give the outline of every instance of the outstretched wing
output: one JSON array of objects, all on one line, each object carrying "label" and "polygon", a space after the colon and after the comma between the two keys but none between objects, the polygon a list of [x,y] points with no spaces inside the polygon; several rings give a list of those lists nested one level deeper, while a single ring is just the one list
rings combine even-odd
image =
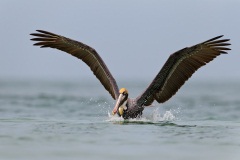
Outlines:
[{"label": "outstretched wing", "polygon": [[111,95],[114,99],[117,99],[119,93],[118,92],[118,87],[116,82],[102,59],[96,51],[92,48],[91,47],[84,44],[56,34],[41,30],[36,30],[40,33],[35,33],[29,34],[36,37],[31,39],[31,40],[36,41],[38,42],[33,45],[40,46],[42,47],[40,48],[46,47],[55,48],[61,50],[70,54],[80,59],[88,65],[94,74],[99,80],[105,88]]},{"label": "outstretched wing", "polygon": [[158,103],[162,103],[170,99],[178,90],[192,75],[196,71],[201,67],[208,63],[221,54],[227,54],[226,50],[231,50],[225,46],[231,45],[228,43],[229,39],[219,39],[223,36],[219,36],[193,46],[185,48],[174,53],[170,56],[160,71],[145,91],[138,98],[137,96],[137,101],[138,105],[145,106],[150,106],[155,99]]}]

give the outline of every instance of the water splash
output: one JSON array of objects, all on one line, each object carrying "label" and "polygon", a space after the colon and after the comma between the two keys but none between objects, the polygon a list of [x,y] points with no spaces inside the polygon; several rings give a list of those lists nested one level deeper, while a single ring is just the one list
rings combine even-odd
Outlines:
[{"label": "water splash", "polygon": [[158,108],[156,108],[150,116],[145,116],[143,115],[142,117],[138,118],[136,118],[125,120],[123,118],[116,115],[112,115],[108,110],[108,117],[107,121],[112,122],[131,122],[135,123],[133,122],[140,123],[152,123],[167,122],[171,122],[175,120],[176,120],[176,116],[174,115],[172,110],[166,111],[162,116],[160,113]]},{"label": "water splash", "polygon": [[167,111],[162,115],[160,113],[158,108],[157,108],[153,111],[152,116],[152,120],[153,122],[166,121],[172,121],[176,120],[176,117],[173,113],[175,112],[171,110]]}]

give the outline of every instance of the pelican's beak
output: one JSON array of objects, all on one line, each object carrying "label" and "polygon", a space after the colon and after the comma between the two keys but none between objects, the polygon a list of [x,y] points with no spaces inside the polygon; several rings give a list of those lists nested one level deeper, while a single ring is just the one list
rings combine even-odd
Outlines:
[{"label": "pelican's beak", "polygon": [[123,97],[123,94],[120,94],[115,106],[112,112],[112,115],[115,115],[116,114],[119,107],[121,101]]}]

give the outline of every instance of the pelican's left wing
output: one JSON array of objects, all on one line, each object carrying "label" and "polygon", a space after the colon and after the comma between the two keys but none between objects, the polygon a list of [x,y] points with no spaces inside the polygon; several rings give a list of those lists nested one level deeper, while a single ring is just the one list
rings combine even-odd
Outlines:
[{"label": "pelican's left wing", "polygon": [[117,99],[119,94],[118,91],[118,87],[116,82],[102,59],[99,55],[94,49],[89,46],[77,41],[61,36],[56,34],[41,30],[36,30],[40,33],[33,33],[29,35],[31,35],[37,37],[30,40],[37,41],[34,45],[38,46],[45,47],[55,48],[61,50],[70,54],[80,59],[88,65],[91,69],[94,74],[99,80],[105,88],[111,95],[114,99]]},{"label": "pelican's left wing", "polygon": [[230,39],[219,39],[223,36],[219,36],[206,41],[193,46],[185,48],[176,52],[170,56],[160,71],[145,91],[138,97],[137,96],[137,101],[138,105],[143,106],[150,106],[155,99],[158,103],[162,103],[170,99],[178,90],[192,75],[196,71],[201,67],[211,61],[215,58],[221,54],[227,54],[226,50],[231,50],[225,46],[231,45],[226,42]]}]

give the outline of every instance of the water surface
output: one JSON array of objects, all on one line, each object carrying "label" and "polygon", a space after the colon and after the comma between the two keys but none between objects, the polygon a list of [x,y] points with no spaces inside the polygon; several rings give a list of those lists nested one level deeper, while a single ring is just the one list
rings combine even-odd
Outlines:
[{"label": "water surface", "polygon": [[[161,105],[154,103],[153,107],[146,108],[142,118],[125,121],[117,117],[111,117],[109,114],[113,108],[114,102],[110,96],[98,82],[81,82],[81,83],[69,81],[56,82],[52,81],[12,81],[0,80],[0,159],[33,159],[37,160],[48,159],[96,159],[100,160],[113,159],[153,159],[200,160],[205,159],[232,160],[236,160],[240,159],[240,92],[240,83],[236,82],[227,83],[225,82],[190,82],[179,91],[171,100],[166,103]],[[130,95],[136,96],[144,90],[148,83],[123,83],[128,88]]]}]

